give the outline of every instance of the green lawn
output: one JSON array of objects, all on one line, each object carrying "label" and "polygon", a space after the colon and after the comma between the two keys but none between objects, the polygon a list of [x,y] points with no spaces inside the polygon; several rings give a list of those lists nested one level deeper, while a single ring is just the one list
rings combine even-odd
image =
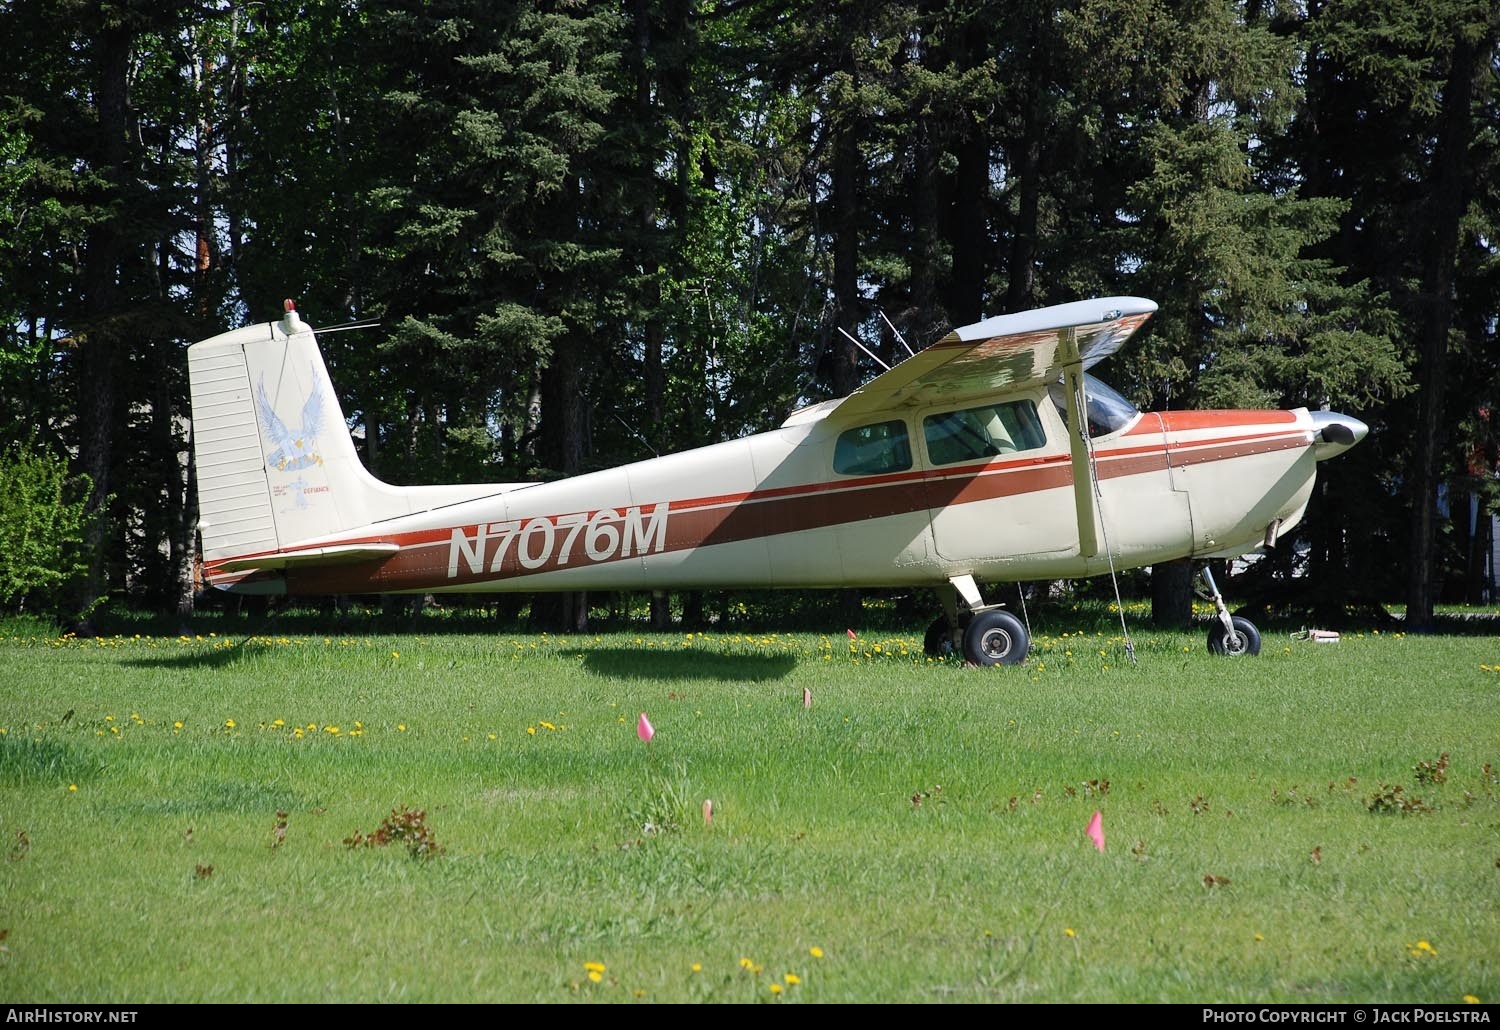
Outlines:
[{"label": "green lawn", "polygon": [[[966,669],[922,659],[920,634],[709,634],[120,637],[82,640],[16,631],[0,640],[0,995],[14,1002],[977,1002],[1080,1001],[1495,1002],[1500,987],[1500,640],[1349,632],[1331,646],[1269,632],[1259,659],[1214,659],[1199,636],[1136,631],[1133,665],[1115,628],[1055,612],[1034,624],[1036,651],[1022,668]],[[1107,840],[1101,854],[1084,834],[1097,809]],[[642,711],[656,727],[649,744],[636,735]]]}]

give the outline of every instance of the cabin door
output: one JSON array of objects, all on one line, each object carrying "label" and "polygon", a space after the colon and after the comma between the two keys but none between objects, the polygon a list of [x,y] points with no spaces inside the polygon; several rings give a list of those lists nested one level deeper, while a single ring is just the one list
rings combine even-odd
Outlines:
[{"label": "cabin door", "polygon": [[1029,397],[995,402],[959,409],[941,409],[924,414],[916,426],[928,471],[925,480],[935,550],[940,558],[951,561],[1017,564],[1055,560],[1077,546],[1071,478],[1065,449],[1058,453],[1063,431],[1050,405]]}]

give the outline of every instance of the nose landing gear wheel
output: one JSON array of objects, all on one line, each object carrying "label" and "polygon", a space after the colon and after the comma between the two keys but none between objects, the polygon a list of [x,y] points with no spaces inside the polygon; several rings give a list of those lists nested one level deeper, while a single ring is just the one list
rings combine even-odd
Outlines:
[{"label": "nose landing gear wheel", "polygon": [[1257,627],[1247,619],[1237,616],[1232,618],[1234,632],[1232,636],[1222,621],[1215,621],[1209,629],[1207,643],[1209,651],[1214,654],[1233,657],[1258,655],[1261,648],[1261,638]]},{"label": "nose landing gear wheel", "polygon": [[996,609],[978,613],[970,621],[964,632],[963,645],[965,658],[976,666],[1015,665],[1024,661],[1029,650],[1029,637],[1021,621],[1006,611]]}]

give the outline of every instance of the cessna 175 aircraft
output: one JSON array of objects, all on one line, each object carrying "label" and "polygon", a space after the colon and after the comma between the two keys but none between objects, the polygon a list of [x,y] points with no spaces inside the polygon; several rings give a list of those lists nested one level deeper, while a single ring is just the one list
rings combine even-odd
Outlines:
[{"label": "cessna 175 aircraft", "polygon": [[[1366,425],[1345,415],[1301,409],[1144,413],[1084,371],[1118,349],[1157,309],[1151,300],[1114,296],[995,317],[953,331],[846,396],[796,411],[776,430],[556,482],[397,487],[373,479],[360,461],[312,331],[288,300],[282,320],[227,332],[188,349],[205,578],[215,586],[240,593],[311,594],[927,585],[940,588],[946,612],[927,633],[929,653],[959,652],[977,666],[1023,662],[1030,644],[1025,624],[999,605],[985,604],[977,584],[1087,576],[1186,557],[1237,556],[1270,545],[1303,516],[1319,462],[1363,439]],[[1258,652],[1258,630],[1229,612],[1209,576],[1204,582],[1218,609],[1208,646],[1225,655]]]}]

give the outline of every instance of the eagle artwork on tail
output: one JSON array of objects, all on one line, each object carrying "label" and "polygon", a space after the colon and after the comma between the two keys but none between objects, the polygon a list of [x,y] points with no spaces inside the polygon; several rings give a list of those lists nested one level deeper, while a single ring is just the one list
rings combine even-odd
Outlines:
[{"label": "eagle artwork on tail", "polygon": [[[279,471],[296,471],[322,462],[322,457],[315,448],[324,420],[321,392],[317,389],[311,391],[302,409],[300,426],[294,432],[274,411],[266,390],[264,375],[261,375],[257,387],[261,428],[275,448],[265,460],[268,466]],[[319,377],[319,371],[314,366],[313,376],[315,383]]]}]

